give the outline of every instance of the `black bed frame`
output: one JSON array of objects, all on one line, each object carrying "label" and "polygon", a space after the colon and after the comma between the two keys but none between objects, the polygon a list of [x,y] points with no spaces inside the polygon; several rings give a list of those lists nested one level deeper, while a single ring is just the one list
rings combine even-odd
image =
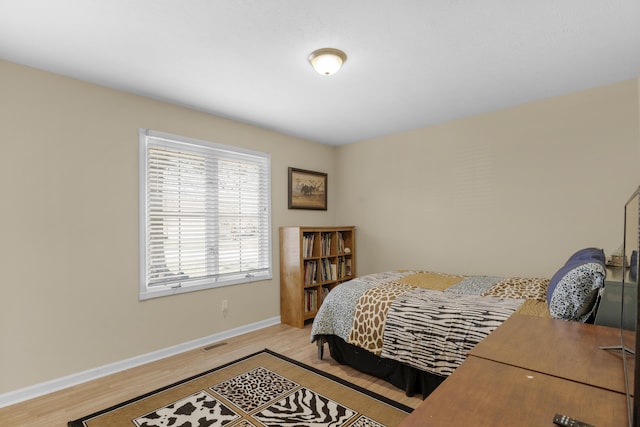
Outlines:
[{"label": "black bed frame", "polygon": [[422,371],[391,359],[383,358],[346,342],[342,339],[333,335],[315,336],[318,350],[318,358],[322,360],[324,351],[324,342],[328,343],[331,357],[340,364],[348,365],[364,373],[378,377],[405,391],[406,396],[412,396],[416,393],[421,393],[423,400],[444,381],[445,377]]}]

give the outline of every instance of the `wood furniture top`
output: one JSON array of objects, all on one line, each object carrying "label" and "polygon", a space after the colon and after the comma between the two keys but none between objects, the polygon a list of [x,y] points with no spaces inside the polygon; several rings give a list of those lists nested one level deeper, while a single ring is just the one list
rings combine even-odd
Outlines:
[{"label": "wood furniture top", "polygon": [[[599,387],[621,393],[625,393],[623,365],[621,352],[602,350],[601,346],[620,346],[620,329],[519,314],[514,314],[470,351],[471,355],[558,377]],[[629,339],[634,340],[633,334],[629,333]]]},{"label": "wood furniture top", "polygon": [[469,356],[413,413],[402,422],[399,427],[427,426],[431,427],[470,426],[499,426],[506,425],[529,426],[554,426],[552,419],[555,413],[560,413],[594,425],[598,427],[615,426],[624,426],[627,422],[626,395],[501,363],[473,356]]}]

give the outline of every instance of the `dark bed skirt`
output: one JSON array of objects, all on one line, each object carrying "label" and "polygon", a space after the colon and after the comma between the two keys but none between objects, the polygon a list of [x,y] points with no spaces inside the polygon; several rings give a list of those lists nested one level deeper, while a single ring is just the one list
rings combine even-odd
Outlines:
[{"label": "dark bed skirt", "polygon": [[346,364],[364,373],[378,377],[405,391],[407,396],[412,396],[417,393],[421,393],[424,400],[446,378],[422,371],[393,360],[379,357],[361,348],[355,346],[334,335],[328,335],[321,338],[324,342],[328,342],[331,357],[340,364]]}]

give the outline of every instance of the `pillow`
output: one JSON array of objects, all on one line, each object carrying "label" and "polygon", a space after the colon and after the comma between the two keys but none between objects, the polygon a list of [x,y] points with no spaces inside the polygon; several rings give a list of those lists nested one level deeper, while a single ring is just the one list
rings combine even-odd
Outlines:
[{"label": "pillow", "polygon": [[552,278],[550,282],[547,298],[550,312],[553,318],[574,321],[585,322],[593,312],[600,290],[604,285],[606,273],[605,263],[595,258],[581,259],[577,257],[568,261]]},{"label": "pillow", "polygon": [[603,249],[599,248],[591,247],[593,248],[588,248],[582,249],[573,254],[569,259],[568,262],[577,259],[582,260],[595,259],[601,261],[604,265],[605,261],[605,255]]},{"label": "pillow", "polygon": [[590,248],[585,248],[578,251],[571,255],[565,264],[552,278],[547,289],[547,303],[550,304],[552,295],[559,281],[569,270],[565,268],[569,263],[577,266],[581,261],[588,262],[594,262],[602,264],[606,271],[605,255],[603,249],[592,247]]}]

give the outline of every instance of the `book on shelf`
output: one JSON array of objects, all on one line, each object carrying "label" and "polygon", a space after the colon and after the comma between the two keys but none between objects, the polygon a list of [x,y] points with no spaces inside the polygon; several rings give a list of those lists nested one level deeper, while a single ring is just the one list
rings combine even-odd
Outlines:
[{"label": "book on shelf", "polygon": [[346,266],[345,275],[347,276],[351,276],[352,274],[352,266],[351,259],[349,258],[347,259],[346,260]]},{"label": "book on shelf", "polygon": [[344,237],[342,232],[337,232],[338,246],[338,254],[340,254],[344,253],[345,246]]},{"label": "book on shelf", "polygon": [[325,258],[321,260],[320,271],[320,278],[321,282],[325,282],[328,281],[333,280],[332,277],[331,264],[329,258]]},{"label": "book on shelf", "polygon": [[317,273],[317,262],[315,261],[306,261],[304,264],[304,274],[305,272],[304,283],[307,285],[316,283]]},{"label": "book on shelf", "polygon": [[308,289],[310,290],[305,290],[305,312],[310,312],[317,311],[318,303],[318,290],[316,289]]},{"label": "book on shelf", "polygon": [[337,265],[337,278],[340,278],[345,277],[346,273],[346,265],[345,258],[346,257],[342,256],[338,258]]},{"label": "book on shelf", "polygon": [[313,256],[313,250],[315,235],[315,233],[304,233],[303,236],[303,257],[305,258],[309,258]]},{"label": "book on shelf", "polygon": [[331,253],[331,239],[332,233],[328,232],[329,233],[322,233],[321,237],[322,241],[322,248],[321,252],[322,256],[329,256]]}]

